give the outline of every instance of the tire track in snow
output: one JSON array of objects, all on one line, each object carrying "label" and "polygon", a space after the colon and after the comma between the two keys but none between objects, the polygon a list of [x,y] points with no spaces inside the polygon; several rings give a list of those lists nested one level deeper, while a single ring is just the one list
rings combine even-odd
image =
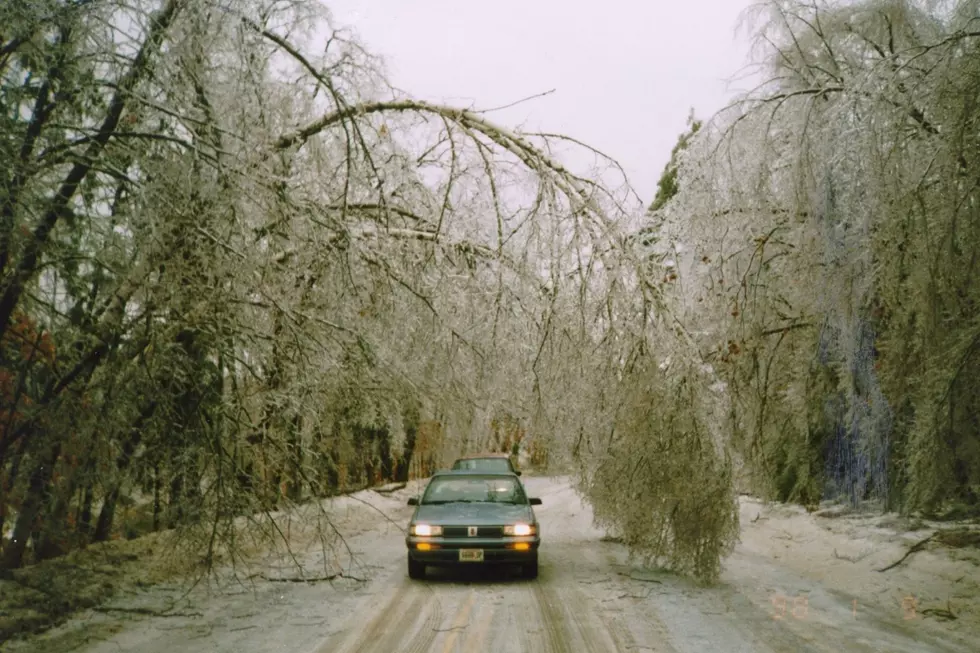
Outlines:
[{"label": "tire track in snow", "polygon": [[355,649],[356,653],[390,653],[394,651],[401,650],[409,633],[413,633],[412,627],[419,620],[424,598],[421,592],[417,588],[411,587],[408,592],[404,607],[400,609],[397,615],[387,615],[389,618],[383,620],[384,633],[388,635],[375,638],[366,639],[359,647]]},{"label": "tire track in snow", "polygon": [[604,653],[611,652],[626,653],[636,648],[636,643],[632,635],[620,619],[609,615],[592,596],[588,595],[580,586],[579,582],[572,578],[562,578],[560,582],[546,583],[536,589],[540,604],[550,611],[554,605],[555,616],[563,622],[567,640],[577,642],[572,650],[593,653]]},{"label": "tire track in snow", "polygon": [[[609,560],[598,552],[591,541],[577,527],[581,526],[580,507],[571,501],[552,501],[539,514],[539,518],[548,527],[553,539],[548,539],[541,549],[542,564],[541,575],[533,586],[532,594],[544,633],[547,650],[554,653],[575,652],[591,653],[630,652],[637,650],[637,642],[627,626],[624,616],[609,615],[598,600],[595,590],[599,582],[604,582],[615,575]],[[571,489],[567,484],[557,484],[550,491],[538,492],[543,496],[552,498],[570,493]]]},{"label": "tire track in snow", "polygon": [[570,645],[567,639],[560,607],[552,603],[552,598],[545,594],[539,583],[533,590],[537,611],[540,616],[546,640],[546,652],[551,653],[571,653],[576,649]]},{"label": "tire track in snow", "polygon": [[561,567],[546,565],[532,591],[545,628],[548,650],[558,653],[568,651],[593,653],[626,652],[630,638],[622,630],[614,635],[610,624],[601,618],[599,607],[580,589],[578,581]]},{"label": "tire track in snow", "polygon": [[607,631],[614,643],[615,651],[622,652],[634,651],[639,648],[624,620],[621,615],[617,616],[603,615],[600,611],[599,615],[603,622],[607,626]]},{"label": "tire track in snow", "polygon": [[[556,543],[549,547],[549,576],[542,588],[545,604],[549,602],[561,606],[561,619],[566,625],[568,636],[582,643],[574,649],[600,652],[613,651],[625,653],[640,650],[676,653],[667,636],[667,628],[655,611],[637,609],[638,605],[622,602],[623,595],[631,592],[626,583],[620,580],[616,572],[617,562],[611,552],[596,541],[576,537],[576,541]],[[606,607],[610,601],[615,601],[614,608]]]},{"label": "tire track in snow", "polygon": [[[406,648],[404,649],[406,653],[428,653],[438,633],[437,632],[442,620],[442,607],[440,601],[433,597],[427,604],[423,623],[414,629],[415,635]],[[423,591],[419,588],[420,596]],[[428,587],[425,591],[431,591]]]},{"label": "tire track in snow", "polygon": [[[668,630],[659,613],[654,610],[640,610],[638,604],[621,604],[614,610],[597,604],[596,614],[605,625],[618,651],[634,651],[639,649],[664,653],[677,653],[667,636]],[[616,589],[606,601],[622,601],[623,596],[632,594],[630,585],[619,577],[617,568],[622,564],[615,554],[615,549],[598,541],[588,540],[579,547],[581,557],[594,563],[597,569],[607,576]],[[633,632],[630,625],[643,625],[643,634]]]},{"label": "tire track in snow", "polygon": [[516,631],[519,650],[528,652],[546,650],[547,640],[533,588],[532,583],[525,583],[520,588],[515,601],[509,603],[508,609],[512,617],[513,626]]},{"label": "tire track in snow", "polygon": [[[387,639],[397,636],[400,642],[404,637],[402,628],[410,625],[418,616],[416,607],[422,603],[425,596],[404,579],[386,592],[387,598],[380,601],[377,596],[368,596],[362,604],[364,611],[359,610],[354,614],[374,613],[374,617],[361,629],[352,623],[352,628],[338,647],[331,640],[316,649],[315,653],[390,653],[393,649],[388,647]],[[380,602],[382,607],[376,607]]]}]

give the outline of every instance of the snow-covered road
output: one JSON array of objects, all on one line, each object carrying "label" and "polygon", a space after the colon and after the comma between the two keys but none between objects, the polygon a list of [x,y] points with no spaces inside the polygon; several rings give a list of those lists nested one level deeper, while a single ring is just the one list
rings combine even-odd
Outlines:
[{"label": "snow-covered road", "polygon": [[[14,644],[10,651],[79,652],[206,653],[417,653],[618,652],[735,653],[950,652],[975,653],[979,648],[962,636],[954,637],[932,622],[909,618],[910,611],[865,605],[862,597],[824,586],[771,556],[741,545],[727,561],[721,585],[705,590],[673,575],[639,570],[627,564],[625,550],[592,527],[591,514],[565,480],[531,476],[525,480],[530,496],[541,496],[544,504],[536,509],[543,529],[539,579],[532,581],[471,571],[464,574],[432,571],[425,581],[410,581],[406,576],[403,536],[398,526],[406,523],[412,509],[405,505],[408,489],[386,496],[368,492],[359,495],[375,507],[353,502],[337,520],[353,533],[347,539],[360,564],[347,572],[362,579],[301,583],[264,581],[206,592],[199,587],[187,597],[190,602],[166,617],[147,617],[126,612],[90,613],[31,641]],[[139,596],[116,598],[111,605],[122,609],[159,604],[180,588],[156,588]],[[310,554],[310,572],[323,563]]]}]

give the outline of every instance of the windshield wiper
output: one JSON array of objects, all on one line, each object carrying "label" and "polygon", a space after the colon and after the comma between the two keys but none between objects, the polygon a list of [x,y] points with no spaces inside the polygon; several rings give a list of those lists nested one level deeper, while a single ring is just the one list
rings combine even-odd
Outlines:
[{"label": "windshield wiper", "polygon": [[455,500],[437,500],[426,502],[425,505],[439,505],[459,503],[472,503],[475,501],[466,499],[457,499]]}]

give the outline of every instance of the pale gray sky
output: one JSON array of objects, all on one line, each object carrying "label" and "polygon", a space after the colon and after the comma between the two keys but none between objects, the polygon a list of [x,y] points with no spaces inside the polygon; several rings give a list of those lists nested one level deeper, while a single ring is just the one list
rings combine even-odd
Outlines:
[{"label": "pale gray sky", "polygon": [[496,107],[555,88],[555,93],[487,116],[497,122],[530,130],[558,132],[583,140],[619,160],[644,203],[651,202],[660,173],[692,107],[704,118],[723,107],[737,90],[744,90],[749,82],[733,80],[745,65],[748,49],[745,37],[736,38],[737,19],[750,0],[522,0],[497,0],[485,3],[457,0],[326,0],[337,22],[352,27],[371,51],[384,57],[394,85],[420,99],[481,108]]}]

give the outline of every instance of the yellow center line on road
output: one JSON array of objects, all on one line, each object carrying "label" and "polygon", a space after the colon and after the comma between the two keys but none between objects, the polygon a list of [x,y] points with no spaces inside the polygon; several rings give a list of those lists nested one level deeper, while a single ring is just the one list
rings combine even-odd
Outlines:
[{"label": "yellow center line on road", "polygon": [[487,602],[484,605],[484,616],[479,619],[475,628],[470,631],[462,646],[464,653],[474,651],[485,651],[490,649],[485,640],[497,608],[493,603]]},{"label": "yellow center line on road", "polygon": [[466,626],[471,611],[476,598],[476,591],[471,589],[468,597],[448,630],[447,637],[442,648],[442,653],[451,653],[461,630]]}]

